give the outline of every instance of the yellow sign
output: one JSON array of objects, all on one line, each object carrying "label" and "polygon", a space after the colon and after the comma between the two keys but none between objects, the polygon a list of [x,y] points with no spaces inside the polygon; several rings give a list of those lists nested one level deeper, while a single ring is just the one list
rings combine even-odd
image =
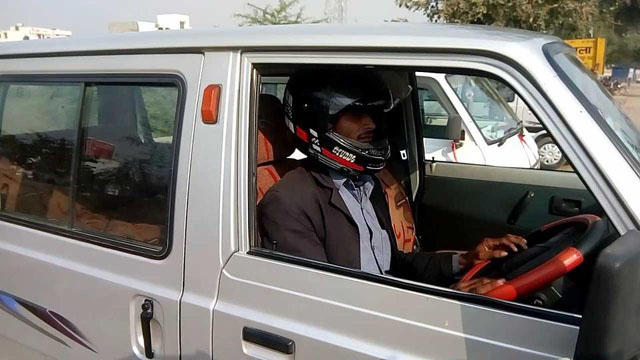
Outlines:
[{"label": "yellow sign", "polygon": [[585,66],[589,69],[600,75],[604,73],[605,62],[606,38],[591,38],[589,39],[579,39],[565,40],[566,43],[575,48],[578,56]]}]

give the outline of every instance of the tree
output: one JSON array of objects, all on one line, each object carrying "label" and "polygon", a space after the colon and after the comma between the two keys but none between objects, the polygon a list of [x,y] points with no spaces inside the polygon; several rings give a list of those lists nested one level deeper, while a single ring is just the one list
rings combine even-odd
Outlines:
[{"label": "tree", "polygon": [[624,35],[629,32],[640,32],[640,1],[636,0],[601,0],[600,5],[600,14],[603,20],[602,24],[606,28],[611,28],[619,35]]},{"label": "tree", "polygon": [[592,29],[592,22],[598,11],[598,3],[594,0],[395,0],[397,5],[416,11],[421,11],[431,19],[442,17],[446,22],[455,23],[481,24],[510,27],[548,33],[567,38],[589,36]]},{"label": "tree", "polygon": [[297,10],[295,8],[298,4],[299,0],[278,0],[278,6],[272,6],[268,5],[261,7],[248,2],[247,5],[252,8],[251,13],[239,14],[234,14],[234,17],[242,19],[241,26],[266,25],[288,24],[311,23],[315,23],[322,22],[322,19],[316,20],[305,17],[303,14],[304,7],[300,6]]}]

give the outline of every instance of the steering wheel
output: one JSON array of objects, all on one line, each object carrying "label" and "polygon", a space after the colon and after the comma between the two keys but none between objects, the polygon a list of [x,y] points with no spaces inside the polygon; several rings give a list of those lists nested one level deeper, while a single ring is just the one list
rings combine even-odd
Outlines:
[{"label": "steering wheel", "polygon": [[585,258],[594,255],[603,244],[607,227],[605,222],[600,217],[593,215],[579,215],[559,220],[543,226],[524,236],[529,246],[527,250],[509,254],[503,258],[488,260],[477,264],[464,275],[461,281],[468,281],[477,277],[504,278],[507,282],[497,288],[485,294],[490,297],[512,301],[526,296],[542,288],[571,271],[584,262]]}]

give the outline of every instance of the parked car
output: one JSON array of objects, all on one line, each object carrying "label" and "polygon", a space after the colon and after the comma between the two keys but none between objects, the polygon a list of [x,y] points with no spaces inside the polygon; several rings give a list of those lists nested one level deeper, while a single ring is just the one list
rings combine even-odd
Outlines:
[{"label": "parked car", "polygon": [[540,168],[544,169],[555,170],[561,169],[567,162],[560,148],[539,121],[535,114],[531,111],[525,102],[509,87],[501,83],[494,82],[494,84],[501,95],[515,113],[518,118],[522,121],[525,128],[533,138],[537,146],[539,158]]},{"label": "parked car", "polygon": [[[416,74],[420,104],[423,120],[423,130],[425,158],[440,161],[450,161],[483,165],[532,168],[539,168],[539,163],[535,142],[521,122],[486,77],[454,74],[420,72]],[[453,135],[449,134],[451,126],[457,130]],[[462,122],[455,125],[451,122]]]},{"label": "parked car", "polygon": [[[0,333],[1,356],[10,359],[243,359],[411,358],[420,359],[618,359],[639,357],[640,343],[637,338],[640,254],[640,133],[584,68],[573,50],[557,38],[536,33],[478,26],[423,24],[388,24],[372,26],[297,25],[111,35],[89,39],[79,38],[0,43]],[[277,95],[283,90],[264,78],[288,78],[299,70],[372,71],[384,81],[392,105],[375,114],[392,151],[384,169],[372,182],[383,189],[389,212],[377,209],[394,228],[389,240],[405,253],[472,249],[482,237],[514,234],[526,236],[530,249],[478,264],[451,279],[504,278],[506,283],[483,296],[451,289],[449,283],[424,284],[405,274],[375,274],[263,246],[257,203],[290,169],[302,166],[281,146],[290,140],[307,153],[337,154],[316,144],[319,135],[294,127]],[[541,171],[520,159],[532,142],[512,112],[489,91],[480,91],[490,78],[506,84],[531,108],[576,172]],[[444,132],[452,148],[429,149],[434,130]],[[333,206],[340,207],[340,195],[328,184]],[[461,162],[466,150],[485,160]],[[514,152],[507,161],[487,149]],[[436,95],[447,116],[431,107]],[[344,238],[345,244],[357,249],[359,239]],[[341,162],[354,165],[352,157],[343,155]],[[439,85],[428,95],[424,84]],[[318,249],[324,249],[322,235],[318,235]]]}]

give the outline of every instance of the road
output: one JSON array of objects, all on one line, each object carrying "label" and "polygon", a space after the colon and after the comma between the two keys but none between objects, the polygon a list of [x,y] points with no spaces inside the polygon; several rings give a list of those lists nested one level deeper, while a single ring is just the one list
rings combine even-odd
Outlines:
[{"label": "road", "polygon": [[633,121],[637,128],[640,128],[640,83],[632,83],[630,87],[625,91],[618,95],[613,96],[620,107],[629,117]]}]

